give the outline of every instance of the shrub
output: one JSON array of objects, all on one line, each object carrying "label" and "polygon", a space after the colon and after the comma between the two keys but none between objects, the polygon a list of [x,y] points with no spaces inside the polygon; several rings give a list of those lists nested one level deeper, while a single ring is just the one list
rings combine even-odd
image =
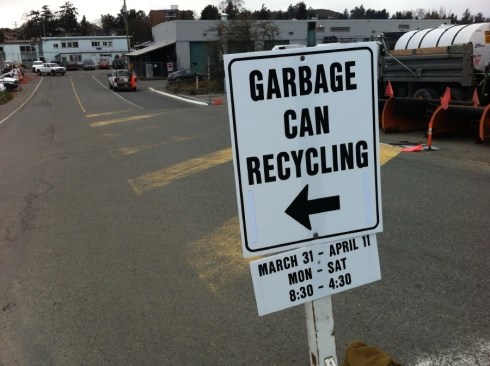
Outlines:
[{"label": "shrub", "polygon": [[209,83],[209,90],[208,87],[208,82],[207,78],[199,81],[198,85],[198,89],[196,91],[196,85],[195,80],[186,80],[174,81],[170,83],[167,82],[166,89],[169,92],[177,94],[199,95],[206,94],[209,92],[214,93],[222,93],[224,90],[223,83],[216,80],[211,80]]},{"label": "shrub", "polygon": [[0,104],[4,104],[8,102],[9,100],[13,99],[13,94],[11,92],[3,91],[5,92],[0,92]]}]

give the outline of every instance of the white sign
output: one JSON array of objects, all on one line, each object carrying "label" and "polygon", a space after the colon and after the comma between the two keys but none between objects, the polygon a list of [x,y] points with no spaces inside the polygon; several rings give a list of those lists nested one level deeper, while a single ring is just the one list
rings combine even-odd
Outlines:
[{"label": "white sign", "polygon": [[258,311],[259,315],[263,315],[304,303],[363,285],[381,279],[376,237],[374,234],[360,237],[342,240],[330,243],[317,244],[290,251],[251,262],[250,264]]},{"label": "white sign", "polygon": [[380,192],[377,92],[377,45],[372,42],[324,47],[297,48],[286,50],[224,55],[228,95],[229,113],[243,251],[245,257],[287,250],[311,244],[383,231]]}]

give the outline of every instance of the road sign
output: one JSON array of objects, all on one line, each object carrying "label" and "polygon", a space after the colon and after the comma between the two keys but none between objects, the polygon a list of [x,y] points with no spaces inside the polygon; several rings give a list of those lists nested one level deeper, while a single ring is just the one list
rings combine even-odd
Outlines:
[{"label": "road sign", "polygon": [[381,279],[376,237],[375,234],[327,243],[321,243],[286,252],[250,262],[251,271],[259,316],[311,301],[354,288]]},{"label": "road sign", "polygon": [[324,241],[353,237],[382,231],[379,167],[379,150],[377,96],[377,45],[373,42],[361,43],[225,55],[225,68],[227,83],[230,122],[243,250],[245,256],[278,252]]}]

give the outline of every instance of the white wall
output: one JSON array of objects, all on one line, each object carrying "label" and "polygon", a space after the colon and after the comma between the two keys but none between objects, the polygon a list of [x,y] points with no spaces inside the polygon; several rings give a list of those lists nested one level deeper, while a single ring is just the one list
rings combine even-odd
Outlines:
[{"label": "white wall", "polygon": [[4,61],[11,61],[16,63],[21,63],[21,59],[20,46],[19,44],[2,44],[3,50],[5,54],[5,58]]},{"label": "white wall", "polygon": [[[112,60],[116,54],[121,55],[127,52],[127,40],[125,36],[106,36],[102,37],[90,36],[85,37],[52,37],[42,38],[42,44],[43,54],[46,60],[49,61],[59,60],[61,58],[69,58],[70,55],[80,55],[80,59],[91,59],[97,63],[102,55],[109,55],[110,59]],[[68,47],[69,44],[73,45],[74,41],[78,43],[78,47]],[[93,46],[91,42],[98,42],[100,46]],[[65,43],[66,47],[62,47],[62,43]]]}]

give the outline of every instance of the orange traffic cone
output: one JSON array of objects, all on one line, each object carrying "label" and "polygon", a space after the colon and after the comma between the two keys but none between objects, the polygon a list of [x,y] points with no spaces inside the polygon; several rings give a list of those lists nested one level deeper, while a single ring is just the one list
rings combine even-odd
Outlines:
[{"label": "orange traffic cone", "polygon": [[480,103],[477,90],[475,87],[472,99],[473,105],[475,107],[480,105]]},{"label": "orange traffic cone", "polygon": [[136,78],[134,74],[135,73],[131,73],[130,82],[131,89],[134,90],[136,89]]},{"label": "orange traffic cone", "polygon": [[444,94],[441,99],[441,107],[445,110],[447,110],[449,106],[449,103],[451,99],[451,92],[449,87],[446,87],[446,90]]},{"label": "orange traffic cone", "polygon": [[389,80],[385,90],[385,96],[392,97],[394,97],[394,92],[390,81]]}]

